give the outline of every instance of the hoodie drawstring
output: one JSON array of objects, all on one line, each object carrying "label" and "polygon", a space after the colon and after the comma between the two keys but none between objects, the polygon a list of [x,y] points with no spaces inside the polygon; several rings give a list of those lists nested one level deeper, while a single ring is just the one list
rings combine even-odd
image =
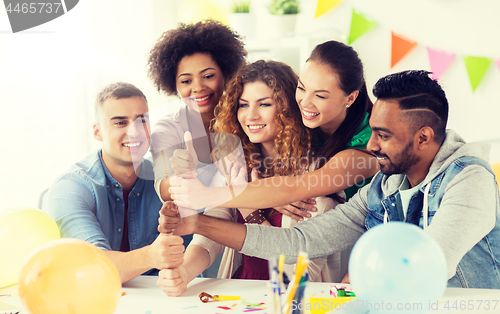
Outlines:
[{"label": "hoodie drawstring", "polygon": [[430,181],[426,186],[424,194],[423,205],[423,228],[424,230],[427,228],[428,224],[428,215],[429,211],[428,206],[428,196],[430,188]]}]

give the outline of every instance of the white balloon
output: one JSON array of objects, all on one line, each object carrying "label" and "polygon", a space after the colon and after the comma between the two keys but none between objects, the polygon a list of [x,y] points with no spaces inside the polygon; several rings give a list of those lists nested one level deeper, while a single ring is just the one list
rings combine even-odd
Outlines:
[{"label": "white balloon", "polygon": [[408,223],[394,222],[377,226],[367,231],[356,243],[351,254],[349,264],[349,275],[353,290],[357,296],[358,305],[362,306],[361,301],[370,313],[381,313],[399,310],[403,313],[424,313],[443,295],[447,285],[447,268],[444,253],[436,241],[419,227]]}]

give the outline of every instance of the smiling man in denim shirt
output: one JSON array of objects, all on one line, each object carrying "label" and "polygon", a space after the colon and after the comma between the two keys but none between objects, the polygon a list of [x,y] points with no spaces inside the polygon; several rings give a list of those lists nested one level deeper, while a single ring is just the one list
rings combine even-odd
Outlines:
[{"label": "smiling man in denim shirt", "polygon": [[93,127],[94,138],[102,143],[102,148],[73,165],[68,171],[58,178],[49,190],[44,208],[54,219],[60,228],[62,237],[77,238],[91,243],[102,249],[118,268],[123,283],[141,274],[156,274],[158,269],[174,267],[182,263],[184,247],[182,237],[159,234],[157,228],[160,209],[162,205],[154,189],[152,163],[143,158],[150,145],[148,106],[145,95],[131,83],[115,83],[107,86],[98,94],[95,104],[96,122]]}]

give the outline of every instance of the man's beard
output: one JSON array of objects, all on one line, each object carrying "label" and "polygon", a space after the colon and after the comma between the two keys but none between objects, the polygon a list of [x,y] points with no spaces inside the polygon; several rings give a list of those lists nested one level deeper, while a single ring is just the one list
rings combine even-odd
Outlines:
[{"label": "man's beard", "polygon": [[389,176],[393,174],[406,174],[411,167],[420,161],[420,157],[416,156],[412,151],[413,145],[412,139],[406,146],[403,151],[393,158],[398,161],[393,163],[391,159],[386,155],[384,155],[377,153],[374,154],[378,157],[386,157],[390,164],[383,165],[379,164],[380,166],[380,171],[386,175]]}]

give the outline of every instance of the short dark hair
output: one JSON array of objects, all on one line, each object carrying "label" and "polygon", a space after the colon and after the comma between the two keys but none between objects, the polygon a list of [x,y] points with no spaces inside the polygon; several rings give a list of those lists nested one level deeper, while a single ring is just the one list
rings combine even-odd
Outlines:
[{"label": "short dark hair", "polygon": [[196,53],[208,53],[220,68],[222,73],[226,79],[230,78],[241,65],[245,64],[245,58],[247,54],[242,40],[238,34],[234,32],[228,27],[220,22],[209,19],[192,24],[188,24],[180,23],[177,28],[164,32],[150,52],[148,60],[148,76],[153,82],[158,91],[162,91],[169,95],[177,95],[176,82],[176,75],[179,62],[186,56],[190,56]]},{"label": "short dark hair", "polygon": [[136,97],[140,97],[147,101],[146,97],[141,90],[132,84],[123,82],[115,82],[117,83],[112,83],[104,87],[98,94],[95,101],[95,118],[98,123],[99,113],[102,108],[103,103],[110,98],[114,99],[118,99]]},{"label": "short dark hair", "polygon": [[446,135],[446,128],[449,109],[449,105],[444,91],[438,82],[430,77],[431,72],[423,70],[408,70],[388,75],[378,80],[373,89],[373,94],[377,99],[386,100],[393,100],[397,102],[402,110],[406,111],[405,116],[415,132],[425,126],[429,126],[434,130],[436,142],[442,142]]}]

